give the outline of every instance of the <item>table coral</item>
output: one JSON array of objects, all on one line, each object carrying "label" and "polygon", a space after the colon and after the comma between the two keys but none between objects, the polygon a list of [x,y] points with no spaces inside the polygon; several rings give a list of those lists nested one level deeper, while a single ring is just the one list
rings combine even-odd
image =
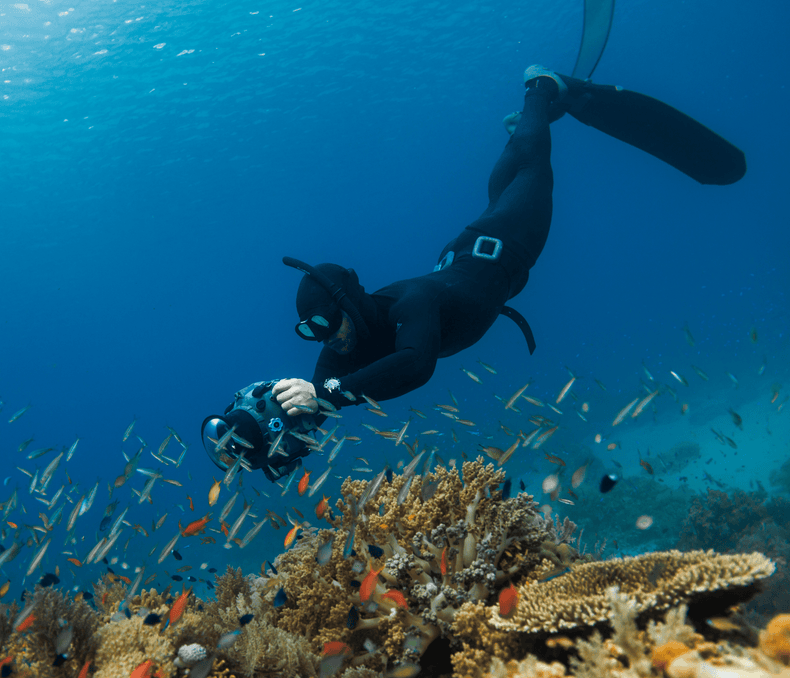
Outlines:
[{"label": "table coral", "polygon": [[728,591],[730,600],[737,602],[740,594],[751,596],[755,591],[754,583],[770,576],[776,566],[760,553],[724,555],[700,551],[685,553],[670,551],[572,566],[567,574],[545,582],[526,582],[519,587],[519,605],[514,615],[507,619],[500,617],[497,606],[488,607],[490,622],[496,628],[522,632],[551,632],[583,626],[591,626],[608,620],[610,611],[606,591],[612,584],[634,597],[639,612],[663,610],[718,592]]}]

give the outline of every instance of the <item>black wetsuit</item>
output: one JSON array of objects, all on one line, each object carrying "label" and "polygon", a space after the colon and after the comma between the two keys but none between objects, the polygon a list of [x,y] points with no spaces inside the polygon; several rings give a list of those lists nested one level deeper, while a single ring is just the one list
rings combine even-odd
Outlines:
[{"label": "black wetsuit", "polygon": [[[324,346],[319,357],[312,380],[318,396],[340,406],[350,404],[342,392],[349,392],[358,398],[363,394],[377,400],[386,400],[403,395],[425,384],[432,376],[438,358],[450,356],[476,343],[494,323],[506,302],[522,290],[547,238],[551,219],[553,178],[550,160],[549,103],[554,90],[533,85],[527,89],[521,119],[493,170],[488,185],[489,205],[482,215],[444,248],[440,261],[452,251],[454,260],[440,270],[418,277],[395,282],[358,301],[358,307],[370,331],[369,339],[360,341],[351,353],[343,356]],[[502,242],[498,261],[472,255],[476,241],[482,255],[494,256],[495,239]],[[324,384],[330,378],[340,379],[340,387],[330,391]],[[553,83],[541,78],[537,85]]]}]

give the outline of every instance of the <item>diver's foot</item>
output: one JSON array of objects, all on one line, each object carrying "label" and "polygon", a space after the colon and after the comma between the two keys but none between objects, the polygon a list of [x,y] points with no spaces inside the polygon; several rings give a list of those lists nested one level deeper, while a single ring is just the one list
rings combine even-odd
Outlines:
[{"label": "diver's foot", "polygon": [[551,102],[549,113],[549,121],[553,122],[561,118],[565,113],[567,109],[566,102],[568,98],[568,87],[562,76],[540,65],[535,64],[526,69],[523,75],[525,86],[528,90],[532,88],[543,89],[549,89],[549,94]]},{"label": "diver's foot", "polygon": [[515,131],[518,124],[521,119],[522,114],[519,110],[512,113],[507,115],[503,120],[503,124],[509,135],[513,136],[512,135]]}]

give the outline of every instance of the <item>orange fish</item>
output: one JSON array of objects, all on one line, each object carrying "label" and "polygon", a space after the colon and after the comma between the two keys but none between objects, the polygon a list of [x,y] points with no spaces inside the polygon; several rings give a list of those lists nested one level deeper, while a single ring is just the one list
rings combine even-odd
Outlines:
[{"label": "orange fish", "polygon": [[17,626],[16,631],[21,633],[25,631],[31,627],[36,620],[36,615],[30,614]]},{"label": "orange fish", "polygon": [[447,568],[448,570],[447,561],[447,547],[445,546],[441,554],[440,571],[443,576],[447,574]]},{"label": "orange fish", "polygon": [[15,523],[9,520],[8,522],[7,520],[7,524],[14,529],[17,529],[18,527],[19,526]]},{"label": "orange fish", "polygon": [[323,494],[323,498],[316,506],[315,508],[316,518],[321,519],[328,507],[328,498]]},{"label": "orange fish", "polygon": [[303,477],[299,481],[297,488],[299,496],[302,496],[307,491],[309,483],[310,471],[305,470]]},{"label": "orange fish", "polygon": [[293,543],[297,535],[297,532],[302,526],[298,523],[292,527],[287,534],[284,541],[284,546],[287,550]]},{"label": "orange fish", "polygon": [[130,585],[131,581],[129,577],[122,575],[117,575],[117,578],[122,581],[128,585]]},{"label": "orange fish", "polygon": [[375,590],[378,583],[378,575],[383,571],[383,566],[378,571],[371,569],[362,582],[359,590],[361,602],[366,602],[371,596]]},{"label": "orange fish", "polygon": [[189,504],[190,510],[194,511],[194,507],[193,500],[190,495],[187,495],[187,497]]},{"label": "orange fish", "polygon": [[323,655],[326,656],[330,656],[351,653],[351,648],[347,644],[339,641],[324,642]]},{"label": "orange fish", "polygon": [[109,592],[110,591],[105,591],[102,596],[101,601],[102,605],[106,604],[107,599]]},{"label": "orange fish", "polygon": [[222,521],[221,524],[221,530],[223,534],[227,537],[229,533],[229,528],[228,524],[224,521]]},{"label": "orange fish", "polygon": [[507,618],[513,614],[517,608],[519,595],[511,581],[509,588],[502,589],[499,596],[499,610],[500,616]]},{"label": "orange fish", "polygon": [[88,661],[86,661],[77,677],[78,678],[87,678],[88,674],[88,671],[91,663],[89,659]]},{"label": "orange fish", "polygon": [[173,624],[180,619],[188,603],[188,601],[192,588],[183,591],[176,600],[171,608],[168,619],[168,624]]},{"label": "orange fish", "polygon": [[0,668],[4,667],[9,664],[13,661],[13,657],[11,656],[7,656],[7,657],[1,660],[0,661]]},{"label": "orange fish", "polygon": [[396,605],[405,609],[409,609],[402,591],[396,590],[389,590],[381,596],[382,600],[388,599],[393,601]]},{"label": "orange fish", "polygon": [[650,475],[654,475],[654,471],[651,465],[646,461],[642,459],[640,459],[640,464]]},{"label": "orange fish", "polygon": [[151,659],[145,661],[139,665],[134,669],[130,675],[130,678],[150,678],[152,674],[154,663]]},{"label": "orange fish", "polygon": [[82,564],[80,560],[72,557],[73,558],[67,558],[68,562],[70,562],[76,566],[78,567],[82,567]]},{"label": "orange fish", "polygon": [[202,518],[192,522],[182,529],[180,521],[179,522],[179,528],[182,536],[191,536],[202,533],[205,529],[206,524],[210,521],[211,517],[210,512]]}]

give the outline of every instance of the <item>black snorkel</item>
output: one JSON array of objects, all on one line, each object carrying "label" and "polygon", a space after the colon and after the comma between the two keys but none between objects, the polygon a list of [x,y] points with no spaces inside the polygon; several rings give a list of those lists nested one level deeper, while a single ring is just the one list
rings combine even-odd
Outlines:
[{"label": "black snorkel", "polygon": [[317,283],[330,295],[332,299],[349,317],[352,321],[358,334],[361,339],[367,339],[371,336],[369,330],[360,312],[340,286],[334,283],[326,276],[308,264],[299,260],[285,256],[282,260],[285,265],[297,269],[310,277]]}]

